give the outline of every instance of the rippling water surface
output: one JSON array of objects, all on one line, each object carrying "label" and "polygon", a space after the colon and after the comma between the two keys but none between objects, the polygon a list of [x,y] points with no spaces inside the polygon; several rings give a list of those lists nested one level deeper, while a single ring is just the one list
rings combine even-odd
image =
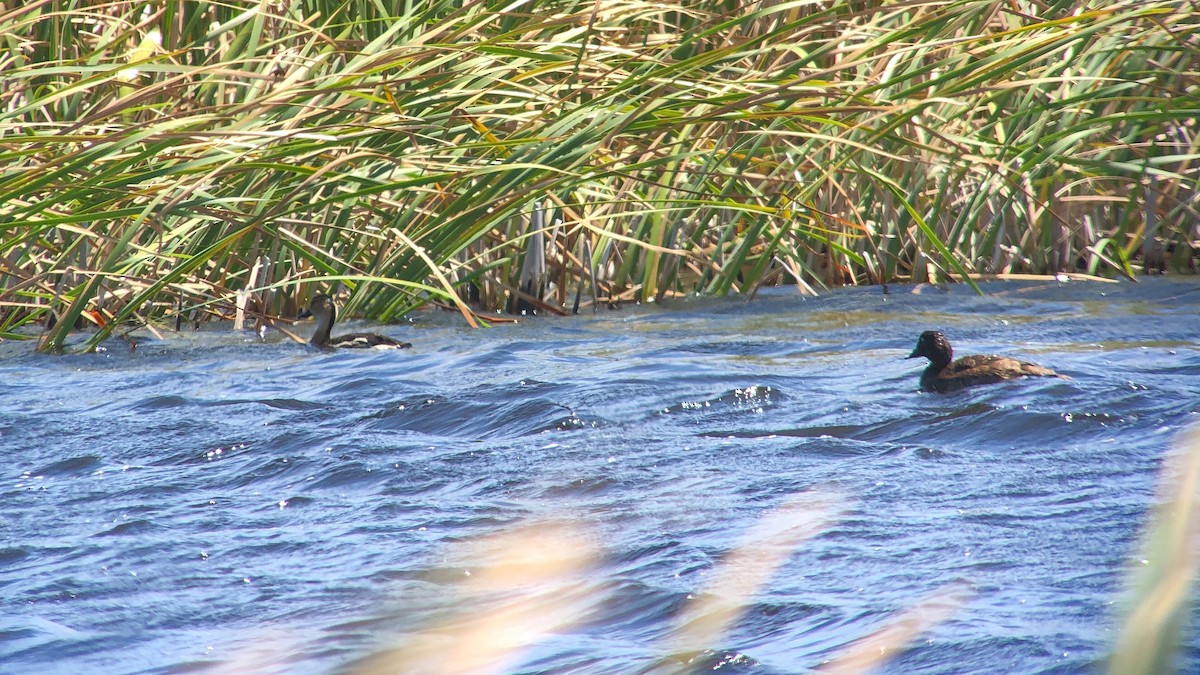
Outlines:
[{"label": "rippling water surface", "polygon": [[[829,495],[832,520],[785,558],[727,633],[706,646],[707,667],[726,672],[791,673],[812,670],[950,583],[964,590],[958,610],[895,655],[885,672],[1084,672],[1101,664],[1112,642],[1125,565],[1134,555],[1164,452],[1200,410],[1200,283],[1154,279],[1136,284],[989,284],[984,298],[964,288],[855,288],[808,299],[780,290],[753,300],[691,301],[471,331],[432,313],[382,330],[416,344],[415,350],[315,353],[277,337],[208,330],[143,342],[135,351],[115,340],[103,354],[35,356],[31,343],[0,343],[0,493],[0,672],[335,672],[433,633],[452,646],[451,628],[504,603],[462,595],[480,572],[469,545],[530,522],[555,524],[589,552],[572,590],[571,621],[512,657],[504,672],[642,672],[664,663],[691,599],[715,578],[723,558],[773,509],[796,495]],[[919,363],[905,360],[920,331],[945,329],[960,353],[1003,352],[1052,366],[1073,380],[1028,379],[947,396],[918,393]],[[1185,651],[1184,671],[1200,671],[1200,651]]]}]

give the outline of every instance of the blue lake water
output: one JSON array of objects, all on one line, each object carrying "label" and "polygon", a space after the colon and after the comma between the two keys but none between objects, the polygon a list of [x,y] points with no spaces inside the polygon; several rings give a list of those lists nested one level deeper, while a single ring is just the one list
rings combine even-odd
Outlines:
[{"label": "blue lake water", "polygon": [[[1152,502],[1162,460],[1176,435],[1200,417],[1200,281],[1149,278],[1141,283],[990,283],[983,298],[962,287],[851,288],[807,298],[779,288],[754,299],[691,300],[470,331],[447,314],[419,313],[410,324],[375,328],[415,344],[414,350],[319,353],[273,336],[209,329],[145,340],[134,351],[117,339],[102,353],[41,357],[30,343],[0,343],[0,673],[365,672],[424,639],[455,657],[454,630],[522,595],[528,582],[500,581],[490,596],[471,589],[489,563],[470,547],[523,530],[558,532],[582,556],[559,598],[570,618],[508,656],[499,673],[637,673],[668,666],[688,609],[763,517],[792,498],[813,499],[828,506],[828,519],[784,556],[730,628],[702,648],[701,666],[721,672],[794,673],[814,670],[949,584],[960,604],[882,667],[893,673],[1067,673],[1095,671],[1114,642],[1125,573]],[[922,329],[944,329],[960,354],[1002,352],[1055,368],[1074,379],[1028,379],[943,396],[916,391],[922,362],[905,359]],[[1200,672],[1200,649],[1184,650],[1182,671]],[[500,539],[499,548],[526,549],[525,539]],[[535,604],[535,618],[550,614],[551,604]]]}]

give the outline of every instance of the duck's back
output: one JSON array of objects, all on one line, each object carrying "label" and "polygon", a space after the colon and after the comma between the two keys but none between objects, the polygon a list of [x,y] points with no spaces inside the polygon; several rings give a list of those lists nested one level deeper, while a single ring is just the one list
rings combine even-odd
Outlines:
[{"label": "duck's back", "polygon": [[370,333],[352,333],[335,336],[324,346],[331,348],[411,348],[412,344],[403,342],[381,335]]},{"label": "duck's back", "polygon": [[1050,369],[1009,357],[993,355],[974,355],[958,359],[939,371],[928,370],[922,375],[921,386],[927,391],[948,392],[975,385],[990,384],[1028,376],[1065,377]]}]

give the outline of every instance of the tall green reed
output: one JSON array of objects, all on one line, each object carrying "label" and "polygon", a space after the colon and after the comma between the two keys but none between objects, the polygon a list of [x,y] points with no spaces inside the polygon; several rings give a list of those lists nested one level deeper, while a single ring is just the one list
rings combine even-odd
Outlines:
[{"label": "tall green reed", "polygon": [[[41,348],[60,351],[80,316],[103,321],[83,346],[90,349],[125,324],[168,322],[179,312],[228,317],[240,291],[266,319],[286,313],[313,288],[346,292],[345,311],[386,321],[434,300],[456,306],[467,315],[509,307],[527,260],[544,260],[544,294],[532,306],[545,311],[625,300],[650,301],[690,293],[752,293],[765,284],[794,283],[802,288],[1020,272],[1133,275],[1136,264],[1187,266],[1195,243],[1197,46],[1186,38],[1200,14],[1183,2],[964,3],[683,4],[549,1],[506,12],[502,3],[404,2],[391,9],[365,2],[248,3],[116,2],[93,6],[45,0],[0,13],[0,336],[55,313]],[[539,236],[527,227],[537,206],[548,209]]]}]

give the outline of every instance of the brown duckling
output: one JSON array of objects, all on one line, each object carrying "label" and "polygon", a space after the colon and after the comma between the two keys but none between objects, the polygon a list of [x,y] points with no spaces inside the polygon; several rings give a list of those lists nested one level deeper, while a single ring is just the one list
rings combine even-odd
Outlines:
[{"label": "brown duckling", "polygon": [[336,310],[332,299],[324,293],[314,295],[308,308],[300,314],[299,318],[315,317],[317,327],[310,340],[311,345],[321,349],[350,348],[410,348],[411,344],[395,340],[386,336],[370,333],[353,333],[331,337],[331,330],[336,318]]},{"label": "brown duckling", "polygon": [[1069,378],[1050,369],[1008,357],[993,355],[976,355],[963,357],[953,362],[953,351],[949,341],[941,331],[926,331],[921,334],[915,349],[908,358],[925,357],[931,362],[921,375],[920,384],[921,391],[946,393],[977,385],[996,383],[1021,377],[1034,376]]}]

